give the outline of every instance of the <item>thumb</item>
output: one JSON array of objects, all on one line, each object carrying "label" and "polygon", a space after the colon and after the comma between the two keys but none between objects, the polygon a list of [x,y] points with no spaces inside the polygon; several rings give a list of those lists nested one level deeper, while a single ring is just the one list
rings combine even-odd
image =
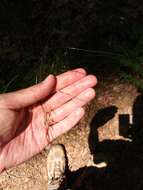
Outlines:
[{"label": "thumb", "polygon": [[38,102],[39,101],[45,98],[53,92],[54,92],[56,85],[56,77],[52,76],[54,75],[49,75],[44,81],[38,84],[28,88],[16,91],[17,92],[7,93],[2,95],[4,101],[3,101],[5,106],[10,109],[18,109],[26,107]]}]

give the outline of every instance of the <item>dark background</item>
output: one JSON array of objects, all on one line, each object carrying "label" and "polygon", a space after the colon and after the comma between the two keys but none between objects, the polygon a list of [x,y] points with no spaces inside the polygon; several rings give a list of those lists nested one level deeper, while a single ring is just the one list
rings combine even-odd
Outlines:
[{"label": "dark background", "polygon": [[[47,0],[20,1],[16,0],[12,1],[6,0],[1,0],[0,3],[0,91],[3,92],[13,90],[27,86],[39,81],[49,73],[59,73],[65,70],[81,66],[94,73],[101,79],[108,77],[108,73],[118,73],[121,78],[129,81],[135,84],[138,88],[142,90],[143,64],[143,26],[142,22],[143,18],[143,0],[129,0],[125,1],[119,0],[78,0],[56,0],[51,1]],[[77,49],[71,49],[71,47],[85,49],[94,51],[85,51]]]}]

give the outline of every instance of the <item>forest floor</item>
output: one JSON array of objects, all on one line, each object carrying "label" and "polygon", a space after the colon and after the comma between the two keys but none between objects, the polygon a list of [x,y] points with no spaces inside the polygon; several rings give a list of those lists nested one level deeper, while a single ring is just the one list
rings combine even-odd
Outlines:
[{"label": "forest floor", "polygon": [[[137,190],[142,190],[143,188],[142,174],[143,168],[143,145],[140,138],[143,136],[138,132],[138,136],[129,134],[130,130],[134,131],[135,127],[139,127],[142,125],[137,120],[139,116],[139,121],[143,123],[139,113],[143,113],[143,100],[142,96],[135,87],[128,83],[124,83],[124,82],[114,78],[111,78],[105,82],[99,82],[96,88],[96,97],[86,108],[86,115],[76,127],[66,134],[56,139],[53,143],[59,143],[64,145],[67,153],[68,163],[72,176],[71,178],[77,181],[75,184],[74,189],[90,189],[102,190],[106,189]],[[45,149],[42,152],[27,162],[6,171],[1,174],[0,179],[0,190],[47,190],[47,171],[46,164],[47,154]],[[78,177],[79,173],[82,173],[81,178]],[[135,126],[137,122],[140,126]],[[71,183],[70,179],[68,183]]]}]

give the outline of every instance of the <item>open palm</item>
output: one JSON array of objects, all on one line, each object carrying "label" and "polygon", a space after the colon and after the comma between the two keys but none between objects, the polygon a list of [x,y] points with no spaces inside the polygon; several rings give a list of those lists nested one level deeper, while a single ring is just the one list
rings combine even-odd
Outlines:
[{"label": "open palm", "polygon": [[61,74],[56,77],[51,75],[43,82],[29,88],[14,92],[0,95],[0,172],[7,168],[14,166],[30,158],[41,151],[44,148],[54,139],[60,135],[64,133],[76,125],[81,118],[84,114],[84,111],[82,107],[92,99],[94,98],[95,94],[94,90],[92,88],[96,83],[96,78],[92,75],[86,75],[86,72],[82,69],[78,69]]}]

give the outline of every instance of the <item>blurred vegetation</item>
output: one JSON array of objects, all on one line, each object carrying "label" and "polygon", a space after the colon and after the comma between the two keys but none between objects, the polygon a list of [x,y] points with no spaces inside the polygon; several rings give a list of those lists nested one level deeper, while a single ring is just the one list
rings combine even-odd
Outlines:
[{"label": "blurred vegetation", "polygon": [[84,67],[90,72],[95,73],[99,79],[106,79],[110,75],[116,73],[115,77],[120,77],[121,79],[128,80],[137,86],[141,90],[143,90],[143,26],[142,22],[143,18],[143,0],[129,0],[125,1],[117,0],[94,0],[55,0],[51,1],[47,0],[20,1],[16,0],[11,1],[7,0],[1,0],[0,5],[0,91],[4,92],[22,88],[40,81],[48,74],[51,73],[57,74],[69,69],[77,67]]}]

